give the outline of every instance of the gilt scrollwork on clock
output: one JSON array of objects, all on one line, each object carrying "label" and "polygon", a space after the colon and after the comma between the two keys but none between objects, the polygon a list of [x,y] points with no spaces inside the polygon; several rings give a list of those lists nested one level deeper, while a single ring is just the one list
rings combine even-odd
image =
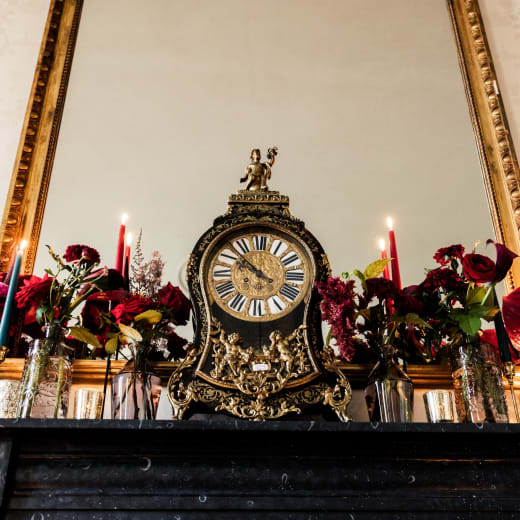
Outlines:
[{"label": "gilt scrollwork on clock", "polygon": [[213,344],[212,352],[213,360],[213,368],[210,373],[211,377],[216,380],[228,383],[232,383],[243,393],[261,400],[270,395],[281,391],[289,381],[303,376],[311,372],[311,365],[307,352],[307,348],[303,340],[303,331],[306,327],[302,325],[287,336],[283,336],[280,331],[273,331],[269,336],[270,344],[263,346],[259,352],[252,347],[246,348],[241,347],[242,340],[239,334],[235,332],[228,334],[214,318],[212,326],[211,340]]}]

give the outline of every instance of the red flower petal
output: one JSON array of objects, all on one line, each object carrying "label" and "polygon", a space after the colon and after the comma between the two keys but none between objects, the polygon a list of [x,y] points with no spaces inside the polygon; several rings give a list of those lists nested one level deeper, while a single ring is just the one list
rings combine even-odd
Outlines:
[{"label": "red flower petal", "polygon": [[520,288],[517,288],[508,295],[504,296],[503,303],[502,314],[505,326],[512,344],[518,350],[520,350]]}]

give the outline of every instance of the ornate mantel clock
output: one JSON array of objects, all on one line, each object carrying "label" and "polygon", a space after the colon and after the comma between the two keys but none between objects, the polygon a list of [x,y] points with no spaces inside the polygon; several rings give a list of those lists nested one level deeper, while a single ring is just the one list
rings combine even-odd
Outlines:
[{"label": "ornate mantel clock", "polygon": [[348,420],[346,409],[351,397],[350,383],[338,368],[331,349],[323,346],[319,300],[313,282],[325,280],[330,272],[328,260],[319,242],[305,227],[304,223],[290,214],[288,197],[266,187],[278,149],[274,148],[268,150],[268,162],[260,163],[260,150],[252,150],[250,163],[241,182],[247,182],[246,188],[230,196],[226,214],[215,219],[213,226],[200,237],[190,257],[187,276],[194,309],[195,338],[186,357],[170,377],[168,391],[175,418],[182,419],[188,409],[193,411],[199,408],[221,411],[243,418],[261,420],[278,418],[289,413],[311,411],[321,407],[335,412],[342,422]]}]

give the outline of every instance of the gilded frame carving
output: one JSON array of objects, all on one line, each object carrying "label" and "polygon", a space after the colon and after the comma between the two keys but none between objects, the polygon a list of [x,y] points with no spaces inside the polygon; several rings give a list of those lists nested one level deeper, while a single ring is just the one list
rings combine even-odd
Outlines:
[{"label": "gilded frame carving", "polygon": [[[51,0],[49,12],[12,176],[1,225],[0,270],[6,270],[15,245],[24,237],[30,240],[24,264],[24,272],[30,273],[34,265],[63,110],[81,12],[83,0]],[[509,129],[479,7],[477,0],[446,0],[452,21],[462,75],[478,150],[493,223],[497,238],[513,250],[520,252],[520,171]],[[508,291],[520,286],[520,266],[516,265],[505,280]]]}]

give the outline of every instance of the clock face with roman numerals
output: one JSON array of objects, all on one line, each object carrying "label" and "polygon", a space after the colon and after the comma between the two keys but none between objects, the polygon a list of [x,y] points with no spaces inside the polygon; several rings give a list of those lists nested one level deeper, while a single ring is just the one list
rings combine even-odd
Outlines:
[{"label": "clock face with roman numerals", "polygon": [[289,234],[270,227],[260,228],[255,227],[236,232],[221,240],[213,250],[209,267],[205,273],[206,283],[212,300],[228,313],[238,318],[249,321],[270,321],[283,317],[294,309],[308,293],[311,282],[311,260],[304,247]]}]

